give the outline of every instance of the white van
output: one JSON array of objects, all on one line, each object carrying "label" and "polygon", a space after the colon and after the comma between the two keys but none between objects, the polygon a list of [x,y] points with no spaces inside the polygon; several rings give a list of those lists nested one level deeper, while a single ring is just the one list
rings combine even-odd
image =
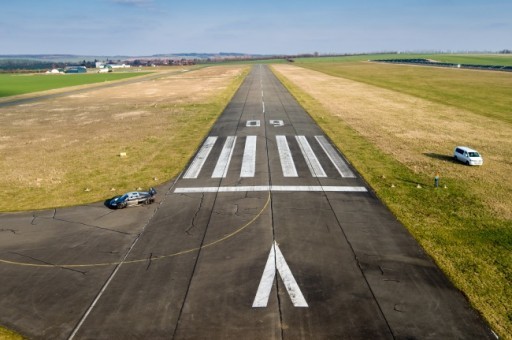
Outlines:
[{"label": "white van", "polygon": [[454,150],[454,159],[464,163],[467,165],[481,165],[483,164],[483,160],[479,153],[477,151],[465,146],[457,146]]}]

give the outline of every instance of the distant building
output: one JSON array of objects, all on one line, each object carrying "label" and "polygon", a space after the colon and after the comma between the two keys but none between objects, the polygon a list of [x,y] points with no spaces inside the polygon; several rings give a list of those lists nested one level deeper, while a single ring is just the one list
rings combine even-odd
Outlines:
[{"label": "distant building", "polygon": [[122,63],[124,64],[107,64],[103,67],[115,69],[116,68],[129,68],[132,66]]}]

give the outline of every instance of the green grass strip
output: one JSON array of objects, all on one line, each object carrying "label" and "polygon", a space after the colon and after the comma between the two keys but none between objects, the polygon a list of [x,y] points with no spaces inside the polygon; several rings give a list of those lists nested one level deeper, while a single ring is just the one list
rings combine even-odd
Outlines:
[{"label": "green grass strip", "polygon": [[341,119],[331,114],[317,101],[276,72],[281,81],[338,147],[398,219],[409,231],[452,281],[468,298],[470,302],[484,317],[495,331],[504,338],[509,338],[512,333],[512,256],[512,228],[511,221],[497,219],[480,202],[478,198],[466,193],[463,183],[452,180],[443,180],[442,186],[446,185],[448,189],[434,188],[434,179],[416,173],[382,151],[350,127]]},{"label": "green grass strip", "polygon": [[76,74],[24,74],[20,75],[16,74],[0,74],[0,98],[4,97],[24,94],[61,88],[73,86],[91,84],[125,79],[148,74],[147,72],[132,73],[128,73]]}]

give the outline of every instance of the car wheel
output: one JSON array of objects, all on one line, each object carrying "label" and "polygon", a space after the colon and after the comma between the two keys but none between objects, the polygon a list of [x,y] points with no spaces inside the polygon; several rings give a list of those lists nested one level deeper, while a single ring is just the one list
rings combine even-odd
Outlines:
[{"label": "car wheel", "polygon": [[471,164],[469,163],[471,162],[467,161],[464,163],[469,166]]}]

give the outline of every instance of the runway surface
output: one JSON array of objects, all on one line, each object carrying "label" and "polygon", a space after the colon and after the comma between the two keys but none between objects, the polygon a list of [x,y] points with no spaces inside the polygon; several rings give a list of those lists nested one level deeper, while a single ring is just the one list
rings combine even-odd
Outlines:
[{"label": "runway surface", "polygon": [[0,323],[32,338],[73,339],[378,339],[408,339],[495,338],[483,321],[373,193],[325,135],[265,66],[255,66],[177,181],[160,188],[157,205],[110,211],[101,204],[42,212],[0,215]]}]

